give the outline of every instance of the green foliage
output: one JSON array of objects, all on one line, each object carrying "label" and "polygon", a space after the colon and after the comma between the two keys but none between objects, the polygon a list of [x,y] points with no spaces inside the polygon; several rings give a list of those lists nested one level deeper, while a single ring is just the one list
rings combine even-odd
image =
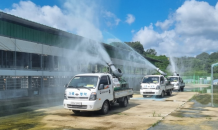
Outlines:
[{"label": "green foliage", "polygon": [[157,51],[156,53],[155,49],[149,49],[145,51],[144,53],[145,57],[147,55],[155,55],[156,57]]},{"label": "green foliage", "polygon": [[144,52],[144,48],[142,44],[139,41],[135,42],[124,42],[130,46],[140,54],[144,57],[147,58],[149,58],[154,59],[159,61],[149,61],[152,63],[157,67],[161,69],[162,70],[166,70],[167,66],[169,65],[169,61],[167,57],[164,55],[157,56],[156,54],[158,53],[154,50],[156,49],[149,49],[145,51]]},{"label": "green foliage", "polygon": [[147,54],[146,57],[147,57],[158,60],[159,61],[161,62],[153,61],[151,62],[157,67],[161,69],[159,70],[164,70],[162,71],[166,72],[166,69],[169,64],[168,56],[167,58],[165,55],[161,55],[159,56]]},{"label": "green foliage", "polygon": [[140,54],[143,54],[144,52],[144,48],[142,44],[138,41],[136,42],[124,42],[130,46]]},{"label": "green foliage", "polygon": [[204,60],[209,58],[209,54],[205,52],[202,53],[196,56],[197,59]]},{"label": "green foliage", "polygon": [[[183,68],[182,73],[183,71],[183,75],[187,76],[191,76],[195,75],[200,76],[210,76],[211,74],[211,65],[218,62],[218,52],[213,53],[209,55],[209,54],[204,52],[194,57],[185,57],[175,58],[176,66],[179,68]],[[214,78],[218,78],[218,67],[214,67]]]}]

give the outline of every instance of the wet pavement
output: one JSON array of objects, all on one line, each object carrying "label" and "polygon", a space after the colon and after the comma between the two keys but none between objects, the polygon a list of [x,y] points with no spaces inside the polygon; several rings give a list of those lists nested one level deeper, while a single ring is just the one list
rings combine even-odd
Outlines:
[{"label": "wet pavement", "polygon": [[170,130],[168,129],[177,130],[217,130],[218,128],[218,116],[217,111],[218,113],[218,108],[212,108],[211,99],[211,95],[209,94],[197,94],[182,107],[180,109],[173,112],[158,123],[156,124],[148,130],[160,130],[158,129],[165,130]]}]

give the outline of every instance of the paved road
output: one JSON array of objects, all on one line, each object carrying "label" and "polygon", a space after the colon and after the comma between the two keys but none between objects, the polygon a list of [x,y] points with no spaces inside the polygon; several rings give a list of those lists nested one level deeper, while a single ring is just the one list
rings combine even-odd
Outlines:
[{"label": "paved road", "polygon": [[150,128],[150,127],[173,111],[177,109],[183,104],[191,98],[196,93],[190,92],[173,92],[173,95],[162,99],[148,98],[144,98],[140,95],[135,95],[130,101],[129,106],[125,108],[121,108],[117,105],[112,108],[108,115],[100,115],[95,112],[85,112],[80,115],[76,115],[70,111],[65,109],[61,106],[49,107],[45,105],[37,105],[29,107],[21,108],[29,111],[11,116],[0,117],[0,129],[33,129],[31,130],[38,129],[120,129],[142,129],[142,130]]}]

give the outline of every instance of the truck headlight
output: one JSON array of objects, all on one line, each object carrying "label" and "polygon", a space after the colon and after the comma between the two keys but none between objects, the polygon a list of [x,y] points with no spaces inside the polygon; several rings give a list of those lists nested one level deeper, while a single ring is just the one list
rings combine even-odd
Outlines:
[{"label": "truck headlight", "polygon": [[160,86],[158,85],[157,84],[156,89],[160,89]]},{"label": "truck headlight", "polygon": [[96,100],[97,98],[97,93],[96,92],[92,92],[90,96],[89,100]]}]

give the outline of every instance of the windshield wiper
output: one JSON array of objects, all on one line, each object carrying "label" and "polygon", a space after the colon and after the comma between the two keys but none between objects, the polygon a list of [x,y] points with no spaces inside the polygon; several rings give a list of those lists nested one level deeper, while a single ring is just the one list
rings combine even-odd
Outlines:
[{"label": "windshield wiper", "polygon": [[77,87],[73,86],[68,86],[68,88],[75,88],[79,90],[81,90]]},{"label": "windshield wiper", "polygon": [[77,86],[77,88],[85,88],[91,91],[91,89],[87,87],[81,86]]}]

